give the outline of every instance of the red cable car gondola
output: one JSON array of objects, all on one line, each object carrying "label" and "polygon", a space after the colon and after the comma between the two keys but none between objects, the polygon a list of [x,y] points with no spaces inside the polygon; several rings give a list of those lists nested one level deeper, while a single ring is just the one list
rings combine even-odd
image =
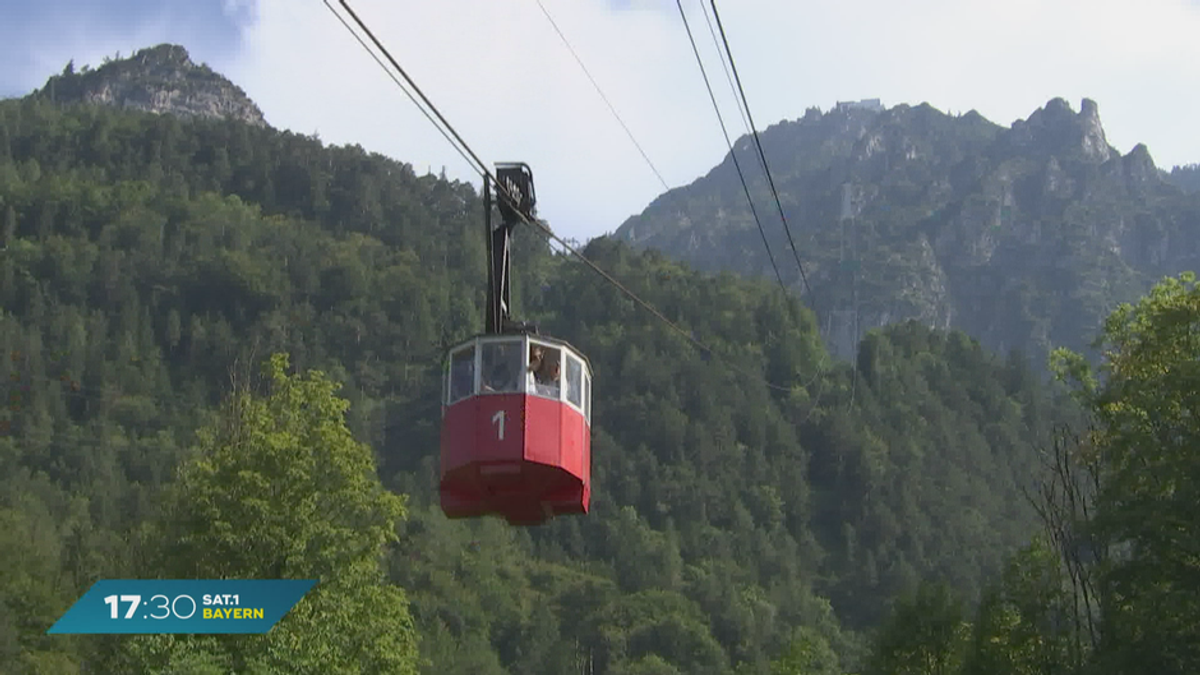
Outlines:
[{"label": "red cable car gondola", "polygon": [[489,179],[483,181],[489,264],[487,331],[449,350],[444,382],[440,485],[441,508],[449,518],[501,515],[512,524],[535,525],[557,515],[588,512],[590,497],[591,366],[585,357],[565,341],[539,335],[536,327],[509,319],[511,230],[522,220],[532,220],[535,201],[531,172],[525,164],[497,164],[496,176],[502,224],[492,229]]}]

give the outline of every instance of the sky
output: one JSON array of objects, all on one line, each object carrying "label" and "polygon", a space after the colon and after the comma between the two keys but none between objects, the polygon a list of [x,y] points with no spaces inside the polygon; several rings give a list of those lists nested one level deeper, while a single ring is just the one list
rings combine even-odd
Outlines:
[{"label": "sky", "polygon": [[[793,0],[724,0],[717,4],[755,122],[760,130],[816,107],[826,112],[839,101],[880,98],[886,106],[926,103],[955,115],[972,109],[1005,127],[1060,96],[1078,112],[1083,97],[1096,100],[1109,143],[1123,153],[1144,142],[1160,168],[1200,162],[1200,0],[851,0],[812,2]],[[638,212],[666,190],[546,18],[548,11],[670,189],[687,185],[721,162],[728,151],[675,2],[664,0],[457,0],[346,0],[484,162],[523,161],[532,166],[541,215],[562,236],[582,241],[613,231]],[[274,127],[318,136],[327,143],[355,144],[411,164],[419,174],[431,172],[480,185],[480,179],[321,1],[313,0],[42,0],[36,3],[6,2],[0,29],[0,96],[24,95],[74,59],[76,67],[164,42],[176,43],[244,89]],[[699,0],[682,1],[730,131],[745,133]]]}]

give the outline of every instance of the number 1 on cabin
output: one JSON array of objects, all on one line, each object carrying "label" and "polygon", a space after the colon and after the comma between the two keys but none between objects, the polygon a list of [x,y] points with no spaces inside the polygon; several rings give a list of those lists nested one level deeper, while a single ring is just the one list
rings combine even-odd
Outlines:
[{"label": "number 1 on cabin", "polygon": [[492,418],[492,423],[498,425],[498,440],[502,441],[504,440],[505,418],[505,411],[499,410]]}]

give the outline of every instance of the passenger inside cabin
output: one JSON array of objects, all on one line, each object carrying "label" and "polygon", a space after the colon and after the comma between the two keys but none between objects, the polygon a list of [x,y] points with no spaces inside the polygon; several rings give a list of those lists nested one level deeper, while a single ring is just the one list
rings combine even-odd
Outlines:
[{"label": "passenger inside cabin", "polygon": [[560,386],[559,382],[560,368],[560,361],[555,359],[543,368],[545,372],[543,376],[546,381],[538,383],[538,393],[556,399],[560,397]]},{"label": "passenger inside cabin", "polygon": [[542,368],[544,355],[544,349],[541,345],[533,344],[530,349],[529,364],[527,371],[527,381],[531,391],[536,383],[535,374]]},{"label": "passenger inside cabin", "polygon": [[529,391],[552,398],[559,398],[559,382],[560,352],[556,349],[547,349],[540,345],[531,345],[530,360],[528,371],[528,379]]}]

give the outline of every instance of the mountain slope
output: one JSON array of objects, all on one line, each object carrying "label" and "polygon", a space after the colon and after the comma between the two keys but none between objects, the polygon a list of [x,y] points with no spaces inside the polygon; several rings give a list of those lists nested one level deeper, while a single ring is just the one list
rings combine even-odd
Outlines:
[{"label": "mountain slope", "polygon": [[[933,327],[962,329],[1000,352],[1016,349],[1041,357],[1055,344],[1083,348],[1095,333],[1103,316],[1119,302],[1133,300],[1158,278],[1200,265],[1200,197],[1164,180],[1143,144],[1123,157],[1107,143],[1095,103],[1085,99],[1078,114],[1059,98],[1007,129],[991,123],[975,112],[949,117],[926,104],[914,107],[902,105],[881,112],[844,106],[823,114],[812,109],[800,120],[780,123],[760,134],[814,296],[806,300],[820,314],[823,334],[838,354],[849,357],[868,329],[911,318]],[[616,236],[641,248],[656,248],[704,269],[759,275],[769,273],[767,258],[729,158],[693,184],[665,194],[618,229]],[[780,222],[771,209],[760,208],[773,250],[797,289],[799,278]],[[756,204],[772,203],[760,169],[749,176]],[[734,146],[743,166],[758,167],[747,137]]]}]

